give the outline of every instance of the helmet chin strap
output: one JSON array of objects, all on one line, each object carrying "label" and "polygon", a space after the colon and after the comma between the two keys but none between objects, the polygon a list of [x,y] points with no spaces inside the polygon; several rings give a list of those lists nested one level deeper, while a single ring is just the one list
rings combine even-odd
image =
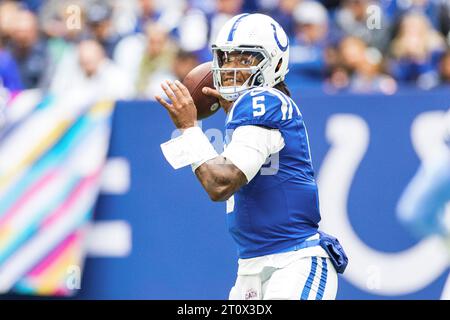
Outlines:
[{"label": "helmet chin strap", "polygon": [[[264,78],[260,70],[256,67],[251,67],[250,70],[251,74],[243,84],[239,86],[221,86],[218,91],[225,100],[230,101],[234,101],[238,99],[245,91],[251,88],[258,87],[253,84],[256,82],[263,83]],[[234,81],[236,84],[236,74],[237,70],[234,70]],[[250,86],[250,82],[253,78],[253,80]],[[258,71],[261,74],[257,75]]]}]

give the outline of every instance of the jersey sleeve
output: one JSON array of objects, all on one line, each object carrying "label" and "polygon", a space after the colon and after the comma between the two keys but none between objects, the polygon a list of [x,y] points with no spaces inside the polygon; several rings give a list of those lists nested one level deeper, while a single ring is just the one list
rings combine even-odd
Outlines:
[{"label": "jersey sleeve", "polygon": [[228,159],[245,174],[248,183],[254,178],[271,154],[279,152],[285,145],[284,140],[279,130],[273,130],[256,126],[242,126],[233,131],[232,139],[229,145],[225,149],[222,156]]},{"label": "jersey sleeve", "polygon": [[249,91],[238,99],[230,112],[228,116],[226,125],[227,129],[234,129],[240,126],[247,125],[257,125],[275,129],[279,129],[284,121],[292,118],[295,109],[289,98],[285,96],[280,92],[274,89],[258,89],[260,88]]}]

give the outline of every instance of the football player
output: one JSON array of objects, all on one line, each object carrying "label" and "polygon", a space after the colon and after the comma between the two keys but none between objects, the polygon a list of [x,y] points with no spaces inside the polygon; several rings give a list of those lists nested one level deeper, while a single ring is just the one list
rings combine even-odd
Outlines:
[{"label": "football player", "polygon": [[[227,201],[227,215],[229,230],[238,247],[239,265],[236,283],[229,293],[229,299],[335,299],[337,291],[338,273],[344,271],[346,263],[346,256],[336,239],[317,230],[320,219],[318,192],[313,169],[307,132],[300,109],[292,99],[284,81],[288,69],[289,47],[287,36],[279,24],[269,16],[258,14],[242,14],[232,18],[222,27],[212,48],[214,88],[203,88],[203,93],[218,98],[227,115],[226,126],[229,142],[222,154],[218,155],[203,132],[196,124],[196,108],[186,87],[179,82],[168,82],[161,85],[171,102],[167,102],[159,96],[155,97],[168,111],[176,127],[183,131],[182,135],[161,145],[164,155],[175,169],[190,164],[198,179],[213,201]],[[268,169],[262,166],[271,158],[276,159]]]}]

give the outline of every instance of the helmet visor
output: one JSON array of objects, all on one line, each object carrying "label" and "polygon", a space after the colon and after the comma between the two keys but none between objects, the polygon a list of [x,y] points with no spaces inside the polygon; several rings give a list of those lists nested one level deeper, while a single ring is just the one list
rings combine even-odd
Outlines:
[{"label": "helmet visor", "polygon": [[245,50],[241,50],[227,51],[217,50],[218,66],[221,68],[248,68],[252,66],[257,66],[264,58],[263,54],[260,52],[249,51]]}]

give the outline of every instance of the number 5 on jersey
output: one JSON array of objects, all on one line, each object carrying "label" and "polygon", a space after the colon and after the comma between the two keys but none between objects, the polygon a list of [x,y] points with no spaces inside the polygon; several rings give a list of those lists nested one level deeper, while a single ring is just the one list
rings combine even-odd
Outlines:
[{"label": "number 5 on jersey", "polygon": [[255,96],[257,97],[253,97],[252,103],[253,107],[253,116],[255,117],[264,115],[266,111],[265,108],[264,102],[265,100],[265,96]]}]

